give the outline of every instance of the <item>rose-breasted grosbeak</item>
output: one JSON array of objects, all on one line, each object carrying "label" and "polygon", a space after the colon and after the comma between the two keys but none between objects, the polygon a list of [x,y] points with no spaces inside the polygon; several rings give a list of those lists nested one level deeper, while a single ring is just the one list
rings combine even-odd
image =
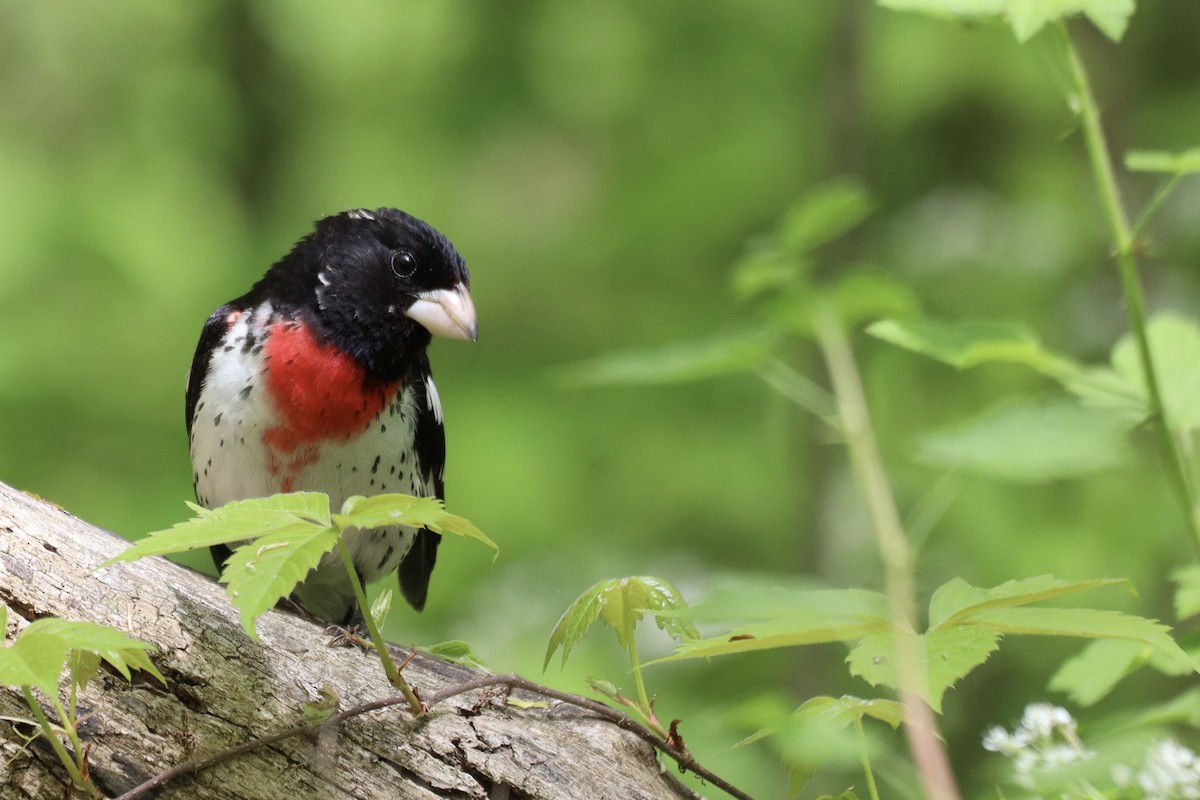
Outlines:
[{"label": "rose-breasted grosbeak", "polygon": [[[445,449],[442,409],[426,353],[432,334],[473,341],[478,333],[466,265],[451,243],[426,223],[396,209],[350,210],[324,219],[244,295],[218,308],[204,326],[190,372],[186,405],[194,484],[199,503],[210,508],[230,501],[301,490],[326,492],[336,510],[348,496],[393,492],[442,498]],[[428,530],[402,526],[344,533],[360,578],[370,582],[398,568],[402,594],[419,611],[423,606],[440,536]],[[296,590],[293,597],[314,616],[346,625],[357,607],[340,557],[328,554]],[[212,548],[219,566],[229,554],[227,547]]]}]

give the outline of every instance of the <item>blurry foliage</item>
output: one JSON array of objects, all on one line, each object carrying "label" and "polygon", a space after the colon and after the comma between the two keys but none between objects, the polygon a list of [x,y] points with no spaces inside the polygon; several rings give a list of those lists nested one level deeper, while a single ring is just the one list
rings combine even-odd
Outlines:
[{"label": "blurry foliage", "polygon": [[[819,263],[792,265],[823,278],[855,263],[864,296],[886,296],[936,319],[1023,320],[1050,352],[1100,364],[1127,327],[1097,204],[1052,77],[999,25],[957,26],[860,2],[649,4],[602,0],[575,3],[353,2],[334,6],[266,0],[188,5],[84,0],[62,5],[6,2],[0,30],[0,479],[51,498],[87,519],[132,537],[171,525],[191,493],[183,419],[184,378],[200,328],[211,309],[242,292],[320,216],[353,206],[398,205],[447,232],[468,260],[482,327],[477,346],[432,349],[447,416],[449,509],[474,521],[505,549],[502,559],[452,540],[441,555],[425,615],[394,611],[392,637],[407,642],[464,639],[490,668],[536,674],[553,621],[584,586],[614,575],[663,574],[689,598],[725,571],[812,574],[833,585],[873,586],[878,562],[844,459],[813,420],[745,377],[647,389],[561,390],[559,365],[632,348],[709,338],[728,348],[755,343],[722,339],[744,317],[727,292],[729,268],[803,191],[835,175],[856,174],[873,197],[873,216]],[[918,576],[925,594],[957,575],[977,587],[1049,572],[1071,581],[1113,574],[1132,580],[1144,597],[1136,613],[1173,619],[1166,575],[1193,555],[1148,437],[1137,432],[1119,467],[1086,478],[1020,485],[946,471],[947,456],[912,460],[947,423],[973,418],[1000,397],[1039,398],[1057,381],[1018,364],[989,363],[966,373],[866,337],[858,347],[875,421],[902,507],[927,526]],[[1140,7],[1119,47],[1083,22],[1077,29],[1115,150],[1188,151],[1200,130],[1200,7],[1191,0],[1163,0]],[[662,718],[682,717],[689,746],[718,772],[763,797],[782,793],[775,755],[757,745],[728,751],[732,720],[765,689],[805,697],[870,691],[846,674],[836,647],[743,656],[736,671],[694,662],[653,667]],[[973,786],[981,730],[1017,716],[1074,647],[1055,641],[1001,651],[949,694],[943,730],[966,787]],[[1200,182],[1183,182],[1144,231],[1150,309],[1197,316]],[[574,690],[584,675],[620,676],[626,664],[619,643],[583,648],[548,681]],[[1149,172],[1123,179],[1134,208],[1152,198],[1162,178]],[[645,659],[669,652],[670,637],[646,625],[637,631]],[[1132,699],[1161,697],[1161,681],[1131,678],[1120,691]],[[735,289],[748,300],[773,273],[767,268]],[[1185,168],[1158,153],[1132,169]],[[794,362],[816,375],[814,353],[797,344]]]}]

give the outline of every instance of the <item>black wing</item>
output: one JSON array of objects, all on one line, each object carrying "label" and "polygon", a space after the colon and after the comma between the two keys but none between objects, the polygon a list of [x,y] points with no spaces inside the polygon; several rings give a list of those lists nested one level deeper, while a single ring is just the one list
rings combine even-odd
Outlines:
[{"label": "black wing", "polygon": [[206,322],[203,328],[192,363],[186,393],[186,427],[190,439],[195,413],[212,353],[228,329],[227,317],[236,309],[230,304],[226,304],[215,311]]},{"label": "black wing", "polygon": [[[432,484],[436,498],[444,500],[444,482],[445,444],[443,424],[440,420],[441,410],[436,399],[431,405],[426,382],[433,382],[427,358],[423,355],[409,380],[415,383],[417,414],[414,442],[414,452],[416,464],[427,484]],[[423,609],[441,535],[427,529],[421,529],[417,534],[413,545],[399,565],[398,572],[402,594],[418,612]]]}]

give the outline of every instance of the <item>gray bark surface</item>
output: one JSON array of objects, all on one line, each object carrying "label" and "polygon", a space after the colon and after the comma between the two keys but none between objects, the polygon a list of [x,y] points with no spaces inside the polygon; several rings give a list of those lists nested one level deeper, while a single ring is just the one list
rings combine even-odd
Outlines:
[{"label": "gray bark surface", "polygon": [[[304,704],[318,700],[323,686],[337,691],[343,709],[393,695],[375,655],[352,648],[330,648],[320,625],[271,610],[258,622],[259,641],[248,639],[222,589],[208,577],[156,557],[93,572],[94,567],[125,549],[127,542],[41,500],[0,484],[0,601],[9,607],[8,639],[34,619],[50,616],[112,625],[159,648],[151,658],[169,685],[136,674],[132,684],[104,669],[81,696],[81,737],[88,746],[91,775],[104,794],[113,797],[190,758],[210,754],[302,723]],[[564,798],[651,800],[694,796],[660,769],[651,746],[617,726],[571,704],[551,702],[546,708],[520,708],[506,703],[501,692],[483,690],[450,698],[417,721],[401,705],[350,718],[319,743],[311,737],[292,737],[163,785],[157,797],[274,799],[327,798],[506,798],[510,800]],[[16,727],[0,720],[0,800],[64,797],[67,775],[43,741],[26,747]],[[420,694],[427,697],[484,673],[419,655],[403,673]],[[19,691],[0,687],[0,716],[30,717]]]}]

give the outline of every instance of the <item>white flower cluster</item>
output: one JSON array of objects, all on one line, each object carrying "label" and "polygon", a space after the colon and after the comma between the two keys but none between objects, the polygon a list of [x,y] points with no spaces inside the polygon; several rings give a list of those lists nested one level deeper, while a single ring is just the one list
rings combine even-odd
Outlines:
[{"label": "white flower cluster", "polygon": [[[984,749],[1002,754],[1012,761],[1016,783],[1025,788],[1034,789],[1038,773],[1081,762],[1096,754],[1084,747],[1077,734],[1077,723],[1066,709],[1048,704],[1031,704],[1025,710],[1019,724],[1010,732],[1000,727],[990,728],[983,740]],[[1136,798],[1140,800],[1200,800],[1200,756],[1173,739],[1162,739],[1149,746],[1140,770],[1123,764],[1112,768],[1112,777],[1115,793],[1104,793],[1105,797]],[[1073,792],[1062,794],[1063,798],[1093,798],[1098,796],[1097,788],[1083,783]]]},{"label": "white flower cluster", "polygon": [[1077,723],[1064,708],[1047,704],[1030,704],[1025,710],[1019,725],[1010,733],[1001,727],[993,727],[983,738],[984,748],[1004,755],[1012,760],[1018,784],[1032,789],[1034,773],[1057,768],[1081,761],[1094,754],[1084,748],[1076,733]]},{"label": "white flower cluster", "polygon": [[1200,759],[1193,751],[1171,739],[1165,739],[1157,742],[1149,748],[1143,768],[1135,773],[1131,768],[1123,766],[1114,769],[1114,781],[1120,788],[1140,790],[1145,800],[1200,800]]}]

